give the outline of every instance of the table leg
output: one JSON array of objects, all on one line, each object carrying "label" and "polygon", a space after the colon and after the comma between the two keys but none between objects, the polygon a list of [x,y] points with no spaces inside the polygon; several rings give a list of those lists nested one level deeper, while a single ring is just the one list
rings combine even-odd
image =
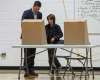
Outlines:
[{"label": "table leg", "polygon": [[87,47],[86,49],[86,64],[85,71],[86,69],[85,74],[85,80],[89,80],[87,78],[88,75],[89,77],[88,70],[88,53],[89,51]]},{"label": "table leg", "polygon": [[92,60],[92,49],[90,47],[90,65],[92,66],[90,66],[92,70],[92,72],[93,80],[94,80],[94,72]]},{"label": "table leg", "polygon": [[22,67],[22,63],[23,55],[23,49],[21,47],[21,56],[20,65],[19,69],[18,80],[20,80],[20,76]]}]

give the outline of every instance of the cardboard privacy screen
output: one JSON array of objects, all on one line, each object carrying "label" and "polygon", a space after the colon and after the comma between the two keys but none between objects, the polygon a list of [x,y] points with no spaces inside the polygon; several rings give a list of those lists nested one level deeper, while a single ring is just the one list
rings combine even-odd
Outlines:
[{"label": "cardboard privacy screen", "polygon": [[37,20],[33,19],[27,19],[23,20],[21,24],[22,32],[22,44],[25,45],[39,45],[46,44],[47,43],[45,30],[44,21],[42,20],[35,19]]},{"label": "cardboard privacy screen", "polygon": [[87,26],[87,22],[84,20],[65,20],[64,23],[64,44],[67,45],[88,45],[89,44],[88,35]]}]

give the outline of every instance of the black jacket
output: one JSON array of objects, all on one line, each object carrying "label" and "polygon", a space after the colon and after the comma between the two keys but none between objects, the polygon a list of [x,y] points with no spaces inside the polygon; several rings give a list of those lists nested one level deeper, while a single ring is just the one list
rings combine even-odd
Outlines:
[{"label": "black jacket", "polygon": [[[47,39],[48,44],[53,44],[51,43],[56,44],[58,42],[61,37],[63,37],[63,34],[59,25],[55,24],[51,27],[50,26],[48,23],[45,27],[46,31]],[[55,38],[55,41],[53,42],[51,42],[51,38],[55,37],[53,38]]]},{"label": "black jacket", "polygon": [[[32,11],[32,9],[31,9],[24,11],[24,12],[22,16],[22,20],[25,19],[34,19],[34,15]],[[37,14],[37,19],[42,19],[42,14],[43,13],[39,12]]]}]

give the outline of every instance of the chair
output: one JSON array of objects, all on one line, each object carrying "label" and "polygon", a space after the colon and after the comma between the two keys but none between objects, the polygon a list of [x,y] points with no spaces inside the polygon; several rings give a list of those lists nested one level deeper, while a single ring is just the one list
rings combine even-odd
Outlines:
[{"label": "chair", "polygon": [[[64,25],[64,45],[88,45],[90,44],[89,41],[88,37],[87,24],[86,20],[65,20]],[[77,60],[81,63],[83,67],[82,66],[83,70],[82,72],[81,70],[80,79],[81,80],[81,78],[83,74],[82,74],[85,68],[85,80],[87,80],[88,77],[89,79],[89,72],[90,68],[92,71],[93,79],[94,80],[94,73],[92,61],[92,57],[91,48],[85,48],[85,50],[86,54],[84,56],[73,51],[75,50],[73,48],[70,50],[65,49],[61,48],[61,49],[66,51],[70,53],[68,56],[56,56],[59,58],[64,58],[66,60],[67,64],[66,64],[64,73],[63,78],[65,75],[66,71],[69,71],[67,70],[71,71],[72,75],[72,80],[74,80],[75,74],[75,73],[71,65],[72,59],[73,61]],[[90,63],[90,67],[89,69],[88,67],[89,61]],[[77,56],[76,57],[72,57],[73,54]]]}]

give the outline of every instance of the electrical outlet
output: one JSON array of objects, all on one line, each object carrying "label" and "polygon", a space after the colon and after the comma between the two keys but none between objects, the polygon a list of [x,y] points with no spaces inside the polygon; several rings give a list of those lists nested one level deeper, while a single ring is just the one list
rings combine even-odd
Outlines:
[{"label": "electrical outlet", "polygon": [[4,53],[1,53],[1,57],[6,57],[6,52],[2,52]]}]

